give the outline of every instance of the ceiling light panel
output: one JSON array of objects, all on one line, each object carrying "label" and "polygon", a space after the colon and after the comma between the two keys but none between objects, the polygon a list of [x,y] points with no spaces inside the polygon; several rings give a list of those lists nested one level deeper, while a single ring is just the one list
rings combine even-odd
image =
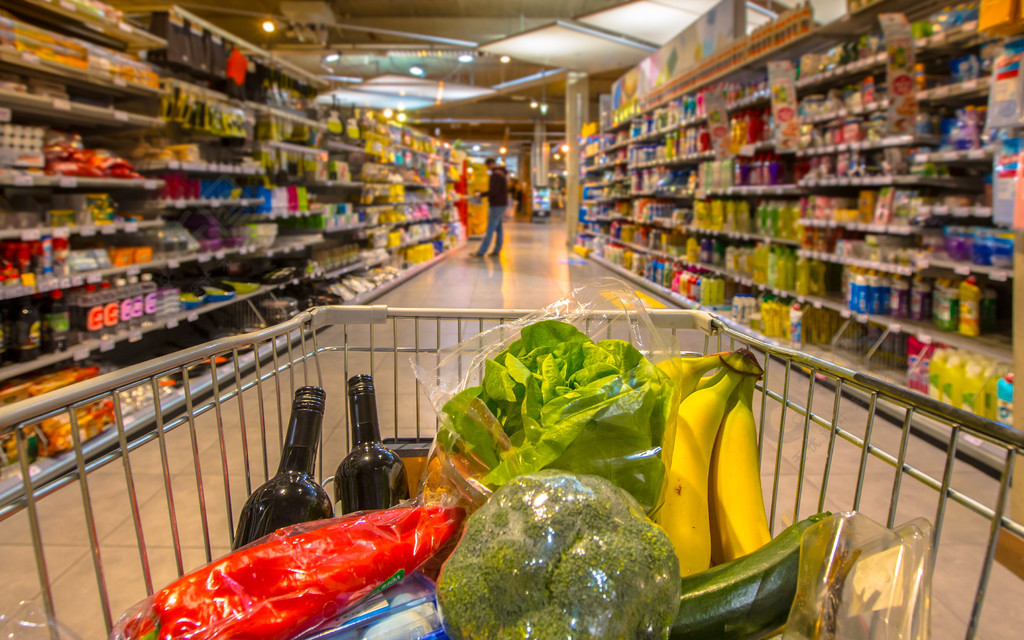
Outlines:
[{"label": "ceiling light panel", "polygon": [[[692,8],[669,6],[668,4],[652,0],[640,0],[579,17],[579,22],[598,27],[659,45],[665,44],[697,19],[705,10],[700,8],[704,3],[694,0]],[[688,3],[677,3],[683,5]]]},{"label": "ceiling light panel", "polygon": [[549,67],[561,67],[593,73],[634,65],[652,52],[645,49],[593,33],[556,23],[518,34],[481,46],[480,51],[499,56],[503,55]]}]

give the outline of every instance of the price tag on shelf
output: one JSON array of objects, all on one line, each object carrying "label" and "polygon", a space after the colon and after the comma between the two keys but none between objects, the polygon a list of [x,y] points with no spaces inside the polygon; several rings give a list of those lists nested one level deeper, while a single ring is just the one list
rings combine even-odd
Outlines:
[{"label": "price tag on shelf", "polygon": [[113,118],[115,121],[126,122],[128,121],[129,117],[128,113],[122,110],[113,110]]},{"label": "price tag on shelf", "polygon": [[947,96],[950,94],[950,86],[942,86],[932,89],[930,93],[932,98],[939,98]]},{"label": "price tag on shelf", "polygon": [[960,84],[960,90],[964,92],[972,91],[978,88],[978,81],[979,80],[975,79],[965,81]]},{"label": "price tag on shelf", "polygon": [[129,330],[128,339],[129,343],[141,340],[143,335],[141,329],[136,329]]},{"label": "price tag on shelf", "polygon": [[84,237],[90,237],[96,235],[96,227],[91,225],[79,227],[79,234]]},{"label": "price tag on shelf", "polygon": [[140,267],[137,265],[129,265],[126,270],[126,275],[130,277],[139,275],[141,271]]},{"label": "price tag on shelf", "polygon": [[291,280],[291,284],[294,286],[299,284],[299,282],[298,278],[294,278]]},{"label": "price tag on shelf", "polygon": [[21,232],[21,240],[24,242],[36,241],[40,240],[41,236],[40,229],[36,228],[26,229]]},{"label": "price tag on shelf", "polygon": [[177,318],[173,318],[169,320],[168,320],[166,324],[166,328],[169,329],[173,329],[179,326],[179,323]]},{"label": "price tag on shelf", "polygon": [[69,100],[61,98],[54,98],[52,101],[53,108],[58,110],[67,111],[71,111],[71,104]]},{"label": "price tag on shelf", "polygon": [[891,333],[898,334],[902,332],[902,325],[898,323],[893,323],[889,325],[889,329]]},{"label": "price tag on shelf", "polygon": [[862,323],[866,323],[868,320],[868,316],[865,314],[858,314],[856,318],[858,322]]},{"label": "price tag on shelf", "polygon": [[133,31],[132,27],[124,21],[118,21],[117,25],[119,29],[125,32],[130,33]]},{"label": "price tag on shelf", "polygon": [[198,313],[195,311],[191,311],[186,315],[186,320],[190,323],[194,322],[199,319],[198,318]]},{"label": "price tag on shelf", "polygon": [[928,345],[932,343],[932,337],[927,334],[917,334],[917,338],[922,344]]},{"label": "price tag on shelf", "polygon": [[174,259],[168,259],[167,262],[167,267],[170,269],[176,269],[180,267],[180,263],[178,260]]},{"label": "price tag on shelf", "polygon": [[114,340],[111,336],[105,336],[100,339],[99,348],[99,352],[107,352],[113,349],[116,344]]},{"label": "price tag on shelf", "polygon": [[226,255],[224,250],[219,250],[214,253],[214,258],[217,260],[224,260],[225,256]]},{"label": "price tag on shelf", "polygon": [[967,158],[974,160],[983,160],[987,158],[987,151],[984,149],[974,149],[967,151]]},{"label": "price tag on shelf", "polygon": [[102,235],[113,235],[117,230],[115,224],[104,224],[102,225],[98,225],[98,229]]},{"label": "price tag on shelf", "polygon": [[1005,282],[1008,278],[1008,272],[1001,270],[994,270],[989,274],[989,278],[994,281]]},{"label": "price tag on shelf", "polygon": [[954,271],[957,275],[966,276],[970,274],[971,270],[970,265],[964,264],[959,264],[954,267]]},{"label": "price tag on shelf", "polygon": [[13,185],[17,187],[30,187],[34,185],[34,181],[33,176],[29,175],[15,175],[13,178]]},{"label": "price tag on shelf", "polygon": [[23,62],[34,65],[39,65],[39,57],[34,53],[27,51],[23,51],[20,55]]},{"label": "price tag on shelf", "polygon": [[131,220],[129,221],[125,221],[123,227],[125,232],[129,232],[130,233],[138,231],[139,225],[137,221]]},{"label": "price tag on shelf", "polygon": [[208,262],[211,258],[211,253],[201,253],[197,255],[196,259],[198,263],[203,263]]},{"label": "price tag on shelf", "polygon": [[144,188],[148,190],[152,190],[157,189],[159,185],[159,181],[154,179],[148,179],[144,181]]},{"label": "price tag on shelf", "polygon": [[174,201],[174,208],[179,209],[183,209],[186,207],[186,203],[183,199],[179,199]]},{"label": "price tag on shelf", "polygon": [[72,284],[71,278],[62,278],[59,282],[59,287],[62,289],[66,289],[71,288]]},{"label": "price tag on shelf", "polygon": [[123,87],[127,87],[127,81],[123,78],[119,76],[114,76],[111,82],[116,86]]},{"label": "price tag on shelf", "polygon": [[77,178],[73,176],[61,176],[58,180],[58,186],[61,188],[76,188],[78,184],[77,182]]},{"label": "price tag on shelf", "polygon": [[99,284],[102,280],[102,276],[97,273],[91,273],[86,276],[86,282],[90,284]]},{"label": "price tag on shelf", "polygon": [[950,211],[950,207],[945,205],[935,205],[932,209],[933,215],[947,215]]},{"label": "price tag on shelf", "polygon": [[955,151],[946,151],[938,154],[940,161],[954,161],[959,159],[959,152]]},{"label": "price tag on shelf", "polygon": [[12,113],[11,109],[4,107],[0,107],[0,123],[5,123],[11,121]]},{"label": "price tag on shelf", "polygon": [[812,302],[813,306],[817,309],[821,309],[822,308],[822,304],[820,301],[816,300]]},{"label": "price tag on shelf", "polygon": [[71,286],[75,287],[80,286],[84,283],[84,279],[80,276],[71,276]]},{"label": "price tag on shelf", "polygon": [[841,308],[840,313],[843,318],[849,318],[852,316],[852,312],[848,309],[842,309]]},{"label": "price tag on shelf", "polygon": [[72,353],[72,357],[73,361],[80,361],[84,360],[89,357],[90,353],[89,349],[86,347],[79,347],[74,349]]},{"label": "price tag on shelf", "polygon": [[742,157],[750,157],[754,155],[756,151],[756,144],[745,144],[740,147],[738,155]]}]

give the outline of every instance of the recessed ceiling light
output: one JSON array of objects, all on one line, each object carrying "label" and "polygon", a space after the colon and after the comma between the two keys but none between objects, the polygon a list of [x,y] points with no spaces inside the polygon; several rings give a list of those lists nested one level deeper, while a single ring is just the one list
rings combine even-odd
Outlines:
[{"label": "recessed ceiling light", "polygon": [[507,148],[504,146],[503,146],[499,148],[499,153],[503,155],[507,153]]},{"label": "recessed ceiling light", "polygon": [[475,152],[479,152],[481,149],[480,145],[476,144],[478,145],[473,145],[472,150]]},{"label": "recessed ceiling light", "polygon": [[393,110],[389,108],[385,108],[387,109],[384,109],[382,113],[383,113],[384,117],[390,119],[393,115]]},{"label": "recessed ceiling light", "polygon": [[569,145],[563,143],[560,148],[563,153],[568,153],[569,151]]},{"label": "recessed ceiling light", "polygon": [[561,159],[561,158],[560,154],[556,153],[553,155],[553,159],[557,161]]},{"label": "recessed ceiling light", "polygon": [[405,112],[400,112],[397,116],[397,120],[400,122],[404,122],[407,120],[407,116]]},{"label": "recessed ceiling light", "polygon": [[508,64],[511,60],[511,59],[508,55],[504,55],[500,57],[500,62],[503,64]]},{"label": "recessed ceiling light", "polygon": [[274,22],[270,20],[264,20],[261,25],[262,30],[266,33],[272,33],[276,30],[276,26]]},{"label": "recessed ceiling light", "polygon": [[405,109],[405,104],[401,102],[400,101],[397,105],[397,108],[399,112],[404,111]]},{"label": "recessed ceiling light", "polygon": [[532,100],[530,103],[530,108],[534,109],[538,108],[539,104],[536,100]]},{"label": "recessed ceiling light", "polygon": [[548,104],[545,103],[540,105],[540,111],[542,115],[546,115],[548,111]]},{"label": "recessed ceiling light", "polygon": [[421,67],[417,66],[413,66],[409,68],[409,73],[417,77],[421,77],[425,75],[425,71]]},{"label": "recessed ceiling light", "polygon": [[461,63],[469,63],[474,60],[474,56],[469,53],[464,53],[458,56],[458,61]]},{"label": "recessed ceiling light", "polygon": [[324,58],[324,62],[330,63],[337,62],[340,58],[340,54],[336,53],[329,53]]}]

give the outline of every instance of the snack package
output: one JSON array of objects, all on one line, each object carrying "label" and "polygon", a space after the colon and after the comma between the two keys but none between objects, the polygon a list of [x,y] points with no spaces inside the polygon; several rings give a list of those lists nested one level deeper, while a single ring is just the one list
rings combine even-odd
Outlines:
[{"label": "snack package", "polygon": [[465,513],[459,508],[405,505],[385,510],[361,513],[284,528],[186,575],[131,608],[123,615],[110,636],[111,640],[168,640],[185,637],[196,640],[230,637],[234,640],[287,640],[329,624],[366,597],[389,586],[430,560],[458,531]]},{"label": "snack package", "polygon": [[797,591],[782,640],[828,639],[833,640],[924,640],[930,637],[929,618],[932,571],[932,525],[920,517],[892,531],[862,514],[841,512],[806,530],[801,541],[800,566]]},{"label": "snack package", "polygon": [[671,375],[655,366],[680,352],[658,332],[638,296],[618,279],[606,278],[571,292],[567,297],[521,319],[486,330],[438,354],[422,354],[412,361],[415,373],[440,418],[440,427],[424,480],[424,492],[444,491],[446,483],[474,509],[483,503],[492,492],[519,475],[548,468],[603,477],[630,493],[649,515],[659,507],[666,474],[661,451],[666,433],[672,433],[679,398]]}]

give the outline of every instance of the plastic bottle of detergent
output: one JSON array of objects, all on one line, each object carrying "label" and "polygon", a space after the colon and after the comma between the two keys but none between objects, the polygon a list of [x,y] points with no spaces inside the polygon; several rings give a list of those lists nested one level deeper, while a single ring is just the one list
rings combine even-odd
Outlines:
[{"label": "plastic bottle of detergent", "polygon": [[897,276],[892,277],[889,302],[889,314],[895,318],[907,318],[910,311],[911,286],[908,278]]},{"label": "plastic bottle of detergent", "polygon": [[984,392],[986,365],[980,358],[968,357],[964,359],[963,376],[960,383],[961,399],[960,408],[984,417]]},{"label": "plastic bottle of detergent", "polygon": [[910,316],[912,320],[922,321],[931,317],[932,295],[932,289],[931,284],[920,275],[916,275],[911,288],[910,307]]},{"label": "plastic bottle of detergent", "polygon": [[959,309],[958,332],[967,336],[976,336],[980,335],[982,290],[977,286],[976,278],[972,275],[963,280],[959,287]]},{"label": "plastic bottle of detergent", "polygon": [[798,343],[802,343],[802,320],[804,314],[799,304],[795,304],[790,308],[789,321],[789,339],[793,342]]},{"label": "plastic bottle of detergent", "polygon": [[955,325],[952,324],[952,314],[953,302],[950,296],[950,290],[945,279],[940,279],[935,282],[933,290],[933,321],[940,329],[950,329],[951,325],[955,331]]},{"label": "plastic bottle of detergent", "polygon": [[1013,426],[1013,373],[1009,373],[998,381],[997,420],[1001,423],[1009,426]]},{"label": "plastic bottle of detergent", "polygon": [[965,374],[965,361],[961,354],[957,351],[952,351],[946,361],[944,369],[944,375],[942,379],[941,394],[940,400],[955,407],[962,407],[962,396],[963,382]]},{"label": "plastic bottle of detergent", "polygon": [[945,376],[946,364],[949,354],[948,350],[944,349],[935,349],[930,359],[929,368],[928,387],[927,391],[929,396],[937,400],[941,400],[942,396],[942,386]]}]

